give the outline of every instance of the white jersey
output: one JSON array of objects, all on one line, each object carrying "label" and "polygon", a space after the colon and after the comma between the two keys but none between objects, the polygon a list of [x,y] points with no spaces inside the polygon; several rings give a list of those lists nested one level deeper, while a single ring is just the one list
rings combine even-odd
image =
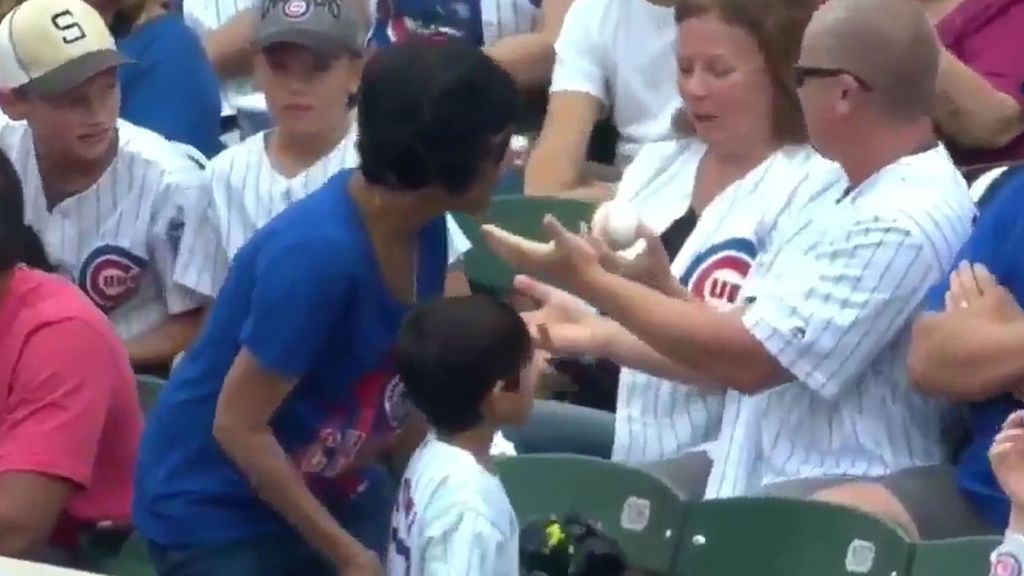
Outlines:
[{"label": "white jersey", "polygon": [[[285,177],[274,168],[266,151],[269,132],[259,133],[224,151],[209,163],[205,177],[208,193],[202,197],[203,203],[194,207],[194,217],[189,218],[192,224],[185,230],[180,257],[175,273],[175,280],[195,293],[208,298],[215,297],[226,277],[230,261],[255,232],[287,207],[318,189],[341,170],[358,166],[359,158],[355,146],[357,131],[353,128],[334,149],[306,170],[291,178]],[[449,216],[449,261],[455,263],[469,247],[469,242]]]},{"label": "white jersey", "polygon": [[0,147],[10,158],[22,181],[25,198],[26,223],[38,233],[50,260],[61,274],[75,282],[92,301],[108,315],[123,339],[129,339],[157,327],[171,315],[183,313],[199,306],[193,295],[175,284],[172,279],[182,232],[186,224],[186,206],[193,204],[202,190],[203,156],[187,146],[171,142],[152,132],[121,120],[117,122],[118,152],[113,162],[93,186],[49,208],[38,166],[31,131],[25,122],[0,122]]},{"label": "white jersey", "polygon": [[646,0],[575,0],[568,10],[555,46],[556,56],[549,92],[579,92],[589,94],[601,101],[611,112],[613,122],[620,134],[617,164],[624,167],[634,157],[641,145],[648,142],[675,140],[671,116],[683,105],[676,86],[671,80],[677,76],[674,47],[676,28],[672,9],[654,5]]},{"label": "white jersey", "polygon": [[742,496],[779,481],[834,476],[879,477],[904,468],[941,463],[945,455],[940,437],[941,403],[914,393],[909,383],[906,365],[912,322],[928,289],[945,274],[969,233],[975,209],[965,183],[943,147],[939,147],[895,161],[836,201],[816,203],[759,255],[741,293],[744,325],[797,380],[757,395],[728,392],[721,437],[710,453],[714,462],[706,493],[707,498]]},{"label": "white jersey", "polygon": [[517,519],[499,478],[480,465],[469,452],[446,443],[431,435],[420,446],[411,459],[402,482],[392,517],[391,535],[387,558],[387,576],[519,576],[519,532]]},{"label": "white jersey", "polygon": [[[789,146],[780,149],[716,196],[703,211],[695,227],[671,263],[671,271],[692,296],[725,313],[738,304],[737,297],[753,262],[770,244],[778,222],[808,208],[812,203],[831,196],[844,177],[838,166],[817,154],[810,146]],[[725,393],[705,391],[624,367],[620,374],[612,460],[634,464],[671,458],[718,438]],[[676,141],[646,144],[624,173],[615,201],[627,201],[635,207],[643,221],[659,234],[689,210],[697,170],[707,146],[693,137]]]}]

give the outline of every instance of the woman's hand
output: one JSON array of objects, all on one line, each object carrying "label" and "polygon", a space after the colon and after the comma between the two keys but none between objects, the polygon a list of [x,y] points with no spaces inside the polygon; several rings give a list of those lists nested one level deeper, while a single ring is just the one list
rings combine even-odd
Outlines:
[{"label": "woman's hand", "polygon": [[514,280],[513,286],[517,293],[530,299],[538,305],[538,309],[521,314],[529,328],[536,347],[551,356],[561,357],[568,356],[600,356],[606,337],[607,332],[614,323],[597,315],[582,299],[525,275],[519,275]]}]

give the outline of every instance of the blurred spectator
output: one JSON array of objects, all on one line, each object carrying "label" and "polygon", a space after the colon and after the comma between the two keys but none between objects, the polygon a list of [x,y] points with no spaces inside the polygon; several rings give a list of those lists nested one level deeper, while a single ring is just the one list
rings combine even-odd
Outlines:
[{"label": "blurred spectator", "polygon": [[1024,3],[1019,0],[919,0],[935,27],[940,43],[945,47],[940,61],[935,119],[958,165],[968,165],[1024,159],[1024,119],[1022,115],[1024,96]]},{"label": "blurred spectator", "polygon": [[[672,46],[676,33],[672,10],[643,0],[576,0],[568,11],[555,47],[556,59],[550,87],[550,98],[543,128],[526,168],[526,193],[536,195],[564,195],[586,183],[583,173],[589,141],[595,123],[609,112],[620,135],[616,163],[620,167],[628,165],[643,142],[674,140],[671,118],[681,103],[670,79],[675,77],[676,69]],[[590,198],[607,198],[611,192],[606,185],[577,194]]]},{"label": "blurred spectator", "polygon": [[107,319],[72,284],[43,270],[51,269],[38,238],[22,219],[24,211],[20,182],[8,158],[0,152],[0,369],[0,506],[0,555],[74,565],[80,539],[102,522],[123,526],[130,523],[131,484],[142,424],[136,388],[127,353]]}]

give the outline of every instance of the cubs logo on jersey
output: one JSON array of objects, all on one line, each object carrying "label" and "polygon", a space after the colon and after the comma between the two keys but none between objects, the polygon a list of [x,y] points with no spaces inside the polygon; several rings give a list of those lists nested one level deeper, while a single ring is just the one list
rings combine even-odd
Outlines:
[{"label": "cubs logo on jersey", "polygon": [[130,299],[138,290],[142,275],[148,265],[148,260],[120,246],[105,244],[94,248],[85,258],[79,271],[78,285],[97,306],[105,312],[113,311]]},{"label": "cubs logo on jersey", "polygon": [[700,252],[687,267],[680,279],[681,283],[686,286],[691,294],[718,310],[728,310],[736,303],[744,281],[752,266],[757,254],[756,244],[748,238],[732,238],[713,245]]}]

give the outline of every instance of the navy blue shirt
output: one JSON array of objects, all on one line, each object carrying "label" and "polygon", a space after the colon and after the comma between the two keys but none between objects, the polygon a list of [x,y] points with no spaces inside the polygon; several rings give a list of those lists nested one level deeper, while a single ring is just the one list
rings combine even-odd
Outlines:
[{"label": "navy blue shirt", "polygon": [[[351,172],[345,171],[329,180],[324,187],[286,209],[252,237],[238,252],[200,337],[173,374],[146,424],[137,469],[133,510],[136,527],[143,536],[164,546],[199,546],[224,543],[288,529],[283,520],[257,497],[242,474],[227,458],[211,434],[216,405],[227,372],[243,346],[268,370],[298,382],[271,422],[274,434],[313,493],[332,511],[339,511],[371,478],[360,463],[371,462],[401,424],[406,408],[404,388],[396,375],[392,356],[395,338],[407,306],[393,296],[384,283],[361,214],[347,190]],[[421,230],[416,291],[420,300],[442,294],[447,261],[445,218],[439,218]]]},{"label": "navy blue shirt", "polygon": [[[1024,244],[1024,170],[1019,170],[1000,183],[1000,189],[990,192],[998,195],[981,212],[971,236],[955,260],[955,266],[963,261],[984,264],[993,274],[1019,301],[1024,304],[1024,262],[1019,251]],[[973,403],[968,406],[970,442],[957,461],[959,487],[984,519],[997,529],[1004,530],[1008,523],[1010,503],[994,476],[988,457],[988,451],[995,436],[1008,416],[1018,409],[1024,408],[1024,404],[1008,393],[982,402]],[[944,297],[948,289],[948,275],[945,280],[933,288],[928,299],[930,309],[938,311],[945,308]]]},{"label": "navy blue shirt", "polygon": [[118,48],[135,62],[121,67],[119,74],[121,86],[121,117],[133,124],[152,130],[168,139],[190,145],[210,159],[225,148],[220,140],[221,95],[218,78],[196,33],[188,27],[178,13],[169,13],[154,18],[131,30],[128,36],[118,39]]}]

